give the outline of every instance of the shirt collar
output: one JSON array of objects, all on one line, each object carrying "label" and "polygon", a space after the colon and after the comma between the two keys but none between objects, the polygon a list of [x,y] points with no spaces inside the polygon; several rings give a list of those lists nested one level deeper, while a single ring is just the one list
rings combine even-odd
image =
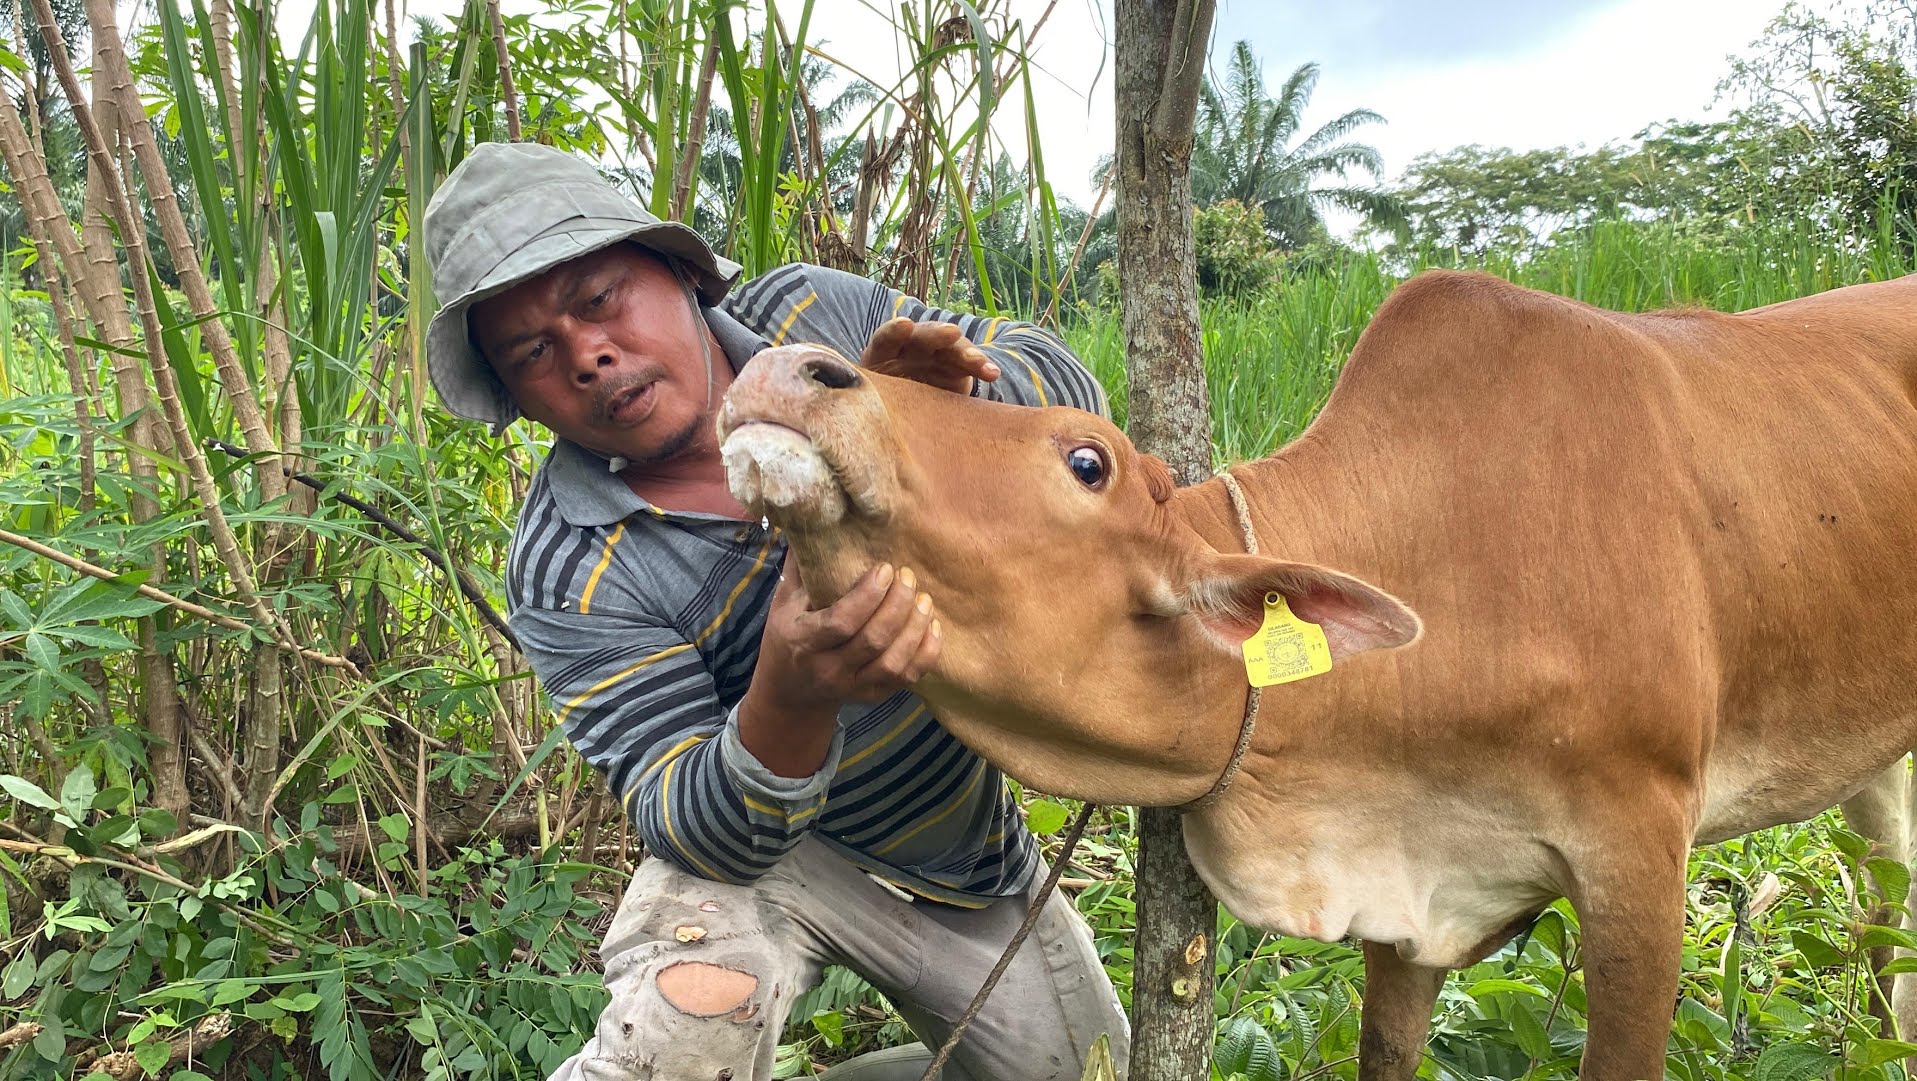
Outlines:
[{"label": "shirt collar", "polygon": [[[597,528],[611,525],[650,507],[617,475],[609,471],[609,458],[562,438],[556,438],[543,468],[559,514],[572,527]],[[705,307],[701,313],[732,370],[737,373],[753,355],[771,344],[720,308]]]}]

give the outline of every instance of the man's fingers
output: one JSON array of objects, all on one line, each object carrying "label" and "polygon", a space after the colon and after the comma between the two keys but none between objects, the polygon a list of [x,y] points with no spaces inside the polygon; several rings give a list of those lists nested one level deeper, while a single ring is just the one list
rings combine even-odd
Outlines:
[{"label": "man's fingers", "polygon": [[913,325],[910,344],[912,350],[930,353],[950,347],[959,341],[962,336],[957,324],[940,322],[921,322]]},{"label": "man's fingers", "polygon": [[[841,649],[850,672],[862,672],[871,664],[884,655],[915,615],[915,598],[921,596],[916,589],[916,579],[909,567],[899,571],[884,599],[864,625]],[[929,608],[929,596],[925,602]]]},{"label": "man's fingers", "polygon": [[868,571],[847,593],[827,608],[803,613],[795,620],[800,642],[810,650],[819,651],[838,648],[846,644],[862,629],[885,599],[895,580],[895,569],[888,563],[883,563]]},{"label": "man's fingers", "polygon": [[941,621],[934,616],[927,631],[923,636],[916,652],[902,674],[901,679],[909,685],[915,683],[929,673],[941,654],[942,648],[942,630]]},{"label": "man's fingers", "polygon": [[884,323],[871,335],[861,357],[861,366],[869,366],[873,363],[893,358],[911,341],[917,324],[906,318],[897,318]]},{"label": "man's fingers", "polygon": [[908,610],[908,617],[891,637],[887,648],[860,672],[861,682],[886,688],[899,683],[910,683],[923,673],[923,669],[913,672],[914,661],[920,656],[934,619],[932,599],[929,594],[919,593]]}]

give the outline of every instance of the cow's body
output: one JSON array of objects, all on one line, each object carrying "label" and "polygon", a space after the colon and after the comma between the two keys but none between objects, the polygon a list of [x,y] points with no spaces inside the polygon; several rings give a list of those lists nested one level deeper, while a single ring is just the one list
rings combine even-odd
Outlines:
[{"label": "cow's body", "polygon": [[[1153,465],[1114,444],[1111,487],[1079,495],[1045,474],[1046,448],[1112,439],[1072,417],[1039,422],[891,383],[821,397],[749,371],[725,425],[766,418],[806,433],[848,496],[830,522],[805,499],[767,508],[789,525],[807,580],[830,592],[878,557],[923,567],[950,627],[948,657],[920,689],[952,730],[1014,775],[1042,789],[1108,801],[1177,803],[1202,793],[1225,763],[1246,702],[1245,671],[1229,646],[1249,632],[1245,599],[1278,587],[1304,617],[1325,624],[1341,659],[1330,674],[1270,689],[1242,773],[1220,801],[1186,818],[1193,860],[1225,905],[1246,922],[1293,935],[1367,941],[1366,1076],[1410,1076],[1443,970],[1476,961],[1554,897],[1569,896],[1582,915],[1592,1008],[1587,1078],[1660,1077],[1683,920],[1685,854],[1691,845],[1807,817],[1851,796],[1917,743],[1917,279],[1861,286],[1743,314],[1614,314],[1477,275],[1430,274],[1398,289],[1363,335],[1325,411],[1303,436],[1267,460],[1237,467],[1266,560],[1229,559],[1244,543],[1220,481],[1168,494]],[[1083,542],[1120,569],[1080,568],[1042,545]],[[910,433],[927,426],[942,433],[938,450]],[[860,455],[903,461],[873,474]],[[740,495],[767,502],[746,476]],[[1007,551],[1021,533],[1042,544]],[[984,515],[998,525],[956,531]]]},{"label": "cow's body", "polygon": [[[1481,279],[1435,278],[1402,289],[1367,331],[1327,409],[1305,436],[1270,459],[1239,468],[1265,549],[1339,569],[1389,589],[1424,619],[1424,639],[1344,684],[1308,681],[1285,691],[1246,768],[1257,783],[1233,788],[1221,807],[1190,820],[1195,859],[1236,915],[1286,933],[1401,943],[1408,960],[1455,966],[1509,921],[1571,889],[1580,847],[1626,846],[1650,816],[1686,824],[1685,841],[1707,842],[1810,816],[1846,798],[1917,739],[1917,280],[1866,286],[1735,317],[1695,311],[1627,317]],[[1176,497],[1209,506],[1184,516],[1220,549],[1241,544],[1215,484]]]}]

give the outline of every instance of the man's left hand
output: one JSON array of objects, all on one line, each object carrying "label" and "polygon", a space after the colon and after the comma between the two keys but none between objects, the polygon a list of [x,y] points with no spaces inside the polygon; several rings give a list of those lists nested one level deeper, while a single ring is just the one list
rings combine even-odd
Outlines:
[{"label": "man's left hand", "polygon": [[963,337],[957,325],[943,322],[919,322],[899,317],[881,325],[871,336],[860,358],[860,367],[883,374],[910,379],[962,394],[971,394],[974,378],[989,382],[998,378],[999,368],[982,350]]}]

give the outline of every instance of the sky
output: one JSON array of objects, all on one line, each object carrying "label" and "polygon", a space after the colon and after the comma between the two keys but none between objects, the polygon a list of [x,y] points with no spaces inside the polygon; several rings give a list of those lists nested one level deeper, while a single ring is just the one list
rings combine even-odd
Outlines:
[{"label": "sky", "polygon": [[[1370,108],[1386,120],[1355,135],[1379,149],[1393,180],[1420,154],[1473,143],[1517,149],[1600,144],[1629,137],[1657,120],[1707,118],[1731,55],[1745,50],[1783,5],[1783,0],[1225,0],[1218,0],[1211,54],[1214,71],[1223,67],[1236,40],[1249,40],[1273,93],[1300,63],[1318,62],[1321,76],[1305,118],[1307,132],[1353,108]],[[1110,0],[1058,0],[1036,40],[1037,92],[1047,102],[1038,118],[1049,176],[1058,192],[1088,206],[1097,192],[1090,173],[1099,156],[1111,150],[1113,126]],[[869,80],[894,77],[901,60],[878,0],[817,0],[813,26],[828,52],[865,71]],[[1008,114],[996,128],[1011,146],[1022,141],[1022,118]],[[1013,10],[1031,24],[1045,11],[1046,0],[1013,0]],[[1356,223],[1334,219],[1341,232]]]},{"label": "sky", "polygon": [[[1783,0],[1218,0],[1211,58],[1221,67],[1236,40],[1249,40],[1273,92],[1299,63],[1316,61],[1322,73],[1305,118],[1307,131],[1353,108],[1371,108],[1387,120],[1358,134],[1381,151],[1391,180],[1420,154],[1472,143],[1521,149],[1598,144],[1628,138],[1651,123],[1674,118],[1709,119],[1717,82],[1728,72],[1728,58],[1756,40]],[[1051,6],[1034,50],[1040,131],[1050,179],[1058,193],[1086,206],[1094,199],[1093,165],[1112,146],[1111,0],[1010,0],[1013,13],[1031,26]],[[906,60],[889,22],[897,0],[815,0],[811,36],[823,52],[877,84],[893,83]],[[1007,107],[994,128],[1009,146],[1023,144],[1021,110]],[[409,13],[443,15],[458,8],[459,0],[405,0]],[[290,0],[281,7],[283,21],[302,28],[311,4]],[[537,0],[503,0],[507,11],[537,10]],[[1809,0],[1810,7],[1825,8],[1836,0]]]}]

